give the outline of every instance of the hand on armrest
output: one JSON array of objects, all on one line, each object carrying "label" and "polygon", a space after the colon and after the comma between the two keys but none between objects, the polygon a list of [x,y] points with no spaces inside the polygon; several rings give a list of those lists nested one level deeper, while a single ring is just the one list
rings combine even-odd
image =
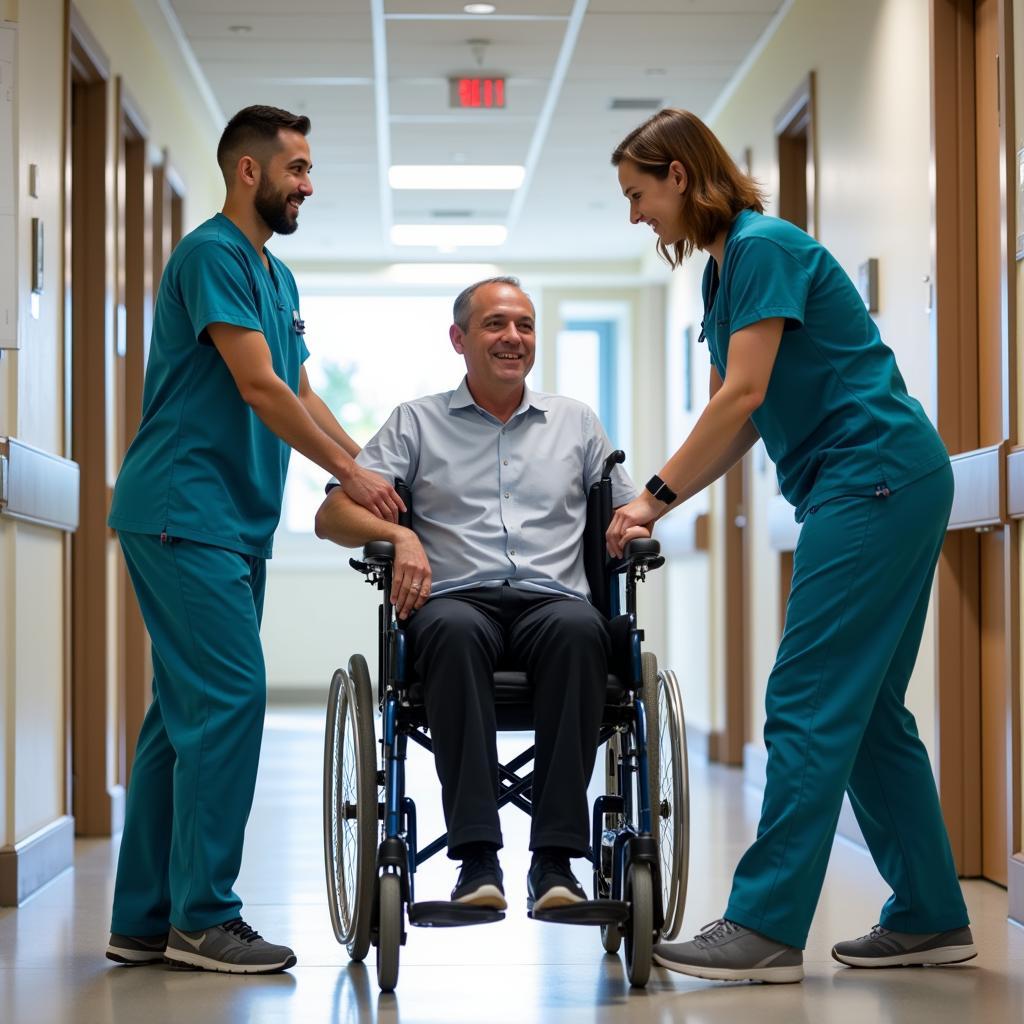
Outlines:
[{"label": "hand on armrest", "polygon": [[404,618],[424,604],[430,595],[432,576],[429,562],[415,533],[409,529],[378,518],[356,503],[340,487],[334,487],[326,497],[316,515],[315,528],[317,536],[347,547],[357,547],[373,540],[386,540],[394,544],[395,549],[390,600],[399,618]]}]

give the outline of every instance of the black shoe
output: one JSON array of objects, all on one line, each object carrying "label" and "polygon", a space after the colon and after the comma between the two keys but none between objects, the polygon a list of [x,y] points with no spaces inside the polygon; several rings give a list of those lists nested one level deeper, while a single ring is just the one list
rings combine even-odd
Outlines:
[{"label": "black shoe", "polygon": [[496,851],[488,848],[470,853],[464,857],[457,883],[451,894],[451,901],[477,906],[503,910],[507,908],[503,887],[503,873],[499,865]]},{"label": "black shoe", "polygon": [[556,908],[586,901],[587,896],[571,870],[569,857],[565,855],[556,855],[538,850],[534,855],[528,875],[528,909],[534,912]]}]

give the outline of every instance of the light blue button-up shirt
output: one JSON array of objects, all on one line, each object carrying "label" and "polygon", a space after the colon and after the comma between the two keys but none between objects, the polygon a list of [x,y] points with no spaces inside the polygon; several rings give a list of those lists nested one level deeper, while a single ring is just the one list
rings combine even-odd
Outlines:
[{"label": "light blue button-up shirt", "polygon": [[[554,592],[585,599],[589,597],[582,553],[587,491],[600,478],[604,459],[614,450],[594,411],[575,399],[524,390],[522,403],[506,424],[475,404],[465,379],[456,390],[401,404],[356,458],[358,463],[388,479],[403,478],[413,492],[413,526],[432,567],[432,595],[473,587],[509,584],[523,589]],[[612,471],[613,505],[622,505],[636,496],[636,488],[618,464]]]}]

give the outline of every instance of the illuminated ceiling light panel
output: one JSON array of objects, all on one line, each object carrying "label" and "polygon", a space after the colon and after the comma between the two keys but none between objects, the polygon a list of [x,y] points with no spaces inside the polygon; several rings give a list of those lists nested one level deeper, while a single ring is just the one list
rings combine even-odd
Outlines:
[{"label": "illuminated ceiling light panel", "polygon": [[496,9],[495,5],[487,3],[467,3],[463,8],[465,13],[473,15],[486,15],[495,13]]},{"label": "illuminated ceiling light panel", "polygon": [[507,240],[507,228],[503,225],[463,225],[397,224],[392,226],[390,233],[392,243],[397,246],[437,247],[442,248],[500,246]]},{"label": "illuminated ceiling light panel", "polygon": [[394,165],[389,168],[388,179],[392,190],[503,190],[514,191],[521,186],[524,176],[524,167],[519,165]]}]

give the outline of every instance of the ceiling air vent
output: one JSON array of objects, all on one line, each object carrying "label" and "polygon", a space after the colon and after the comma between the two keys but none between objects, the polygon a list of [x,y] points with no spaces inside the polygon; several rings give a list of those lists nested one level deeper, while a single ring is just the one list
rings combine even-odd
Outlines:
[{"label": "ceiling air vent", "polygon": [[466,209],[436,209],[429,212],[430,217],[440,219],[465,219],[473,216],[473,211]]},{"label": "ceiling air vent", "polygon": [[610,103],[610,110],[655,111],[661,108],[663,104],[662,100],[653,98],[618,98],[613,98]]}]

